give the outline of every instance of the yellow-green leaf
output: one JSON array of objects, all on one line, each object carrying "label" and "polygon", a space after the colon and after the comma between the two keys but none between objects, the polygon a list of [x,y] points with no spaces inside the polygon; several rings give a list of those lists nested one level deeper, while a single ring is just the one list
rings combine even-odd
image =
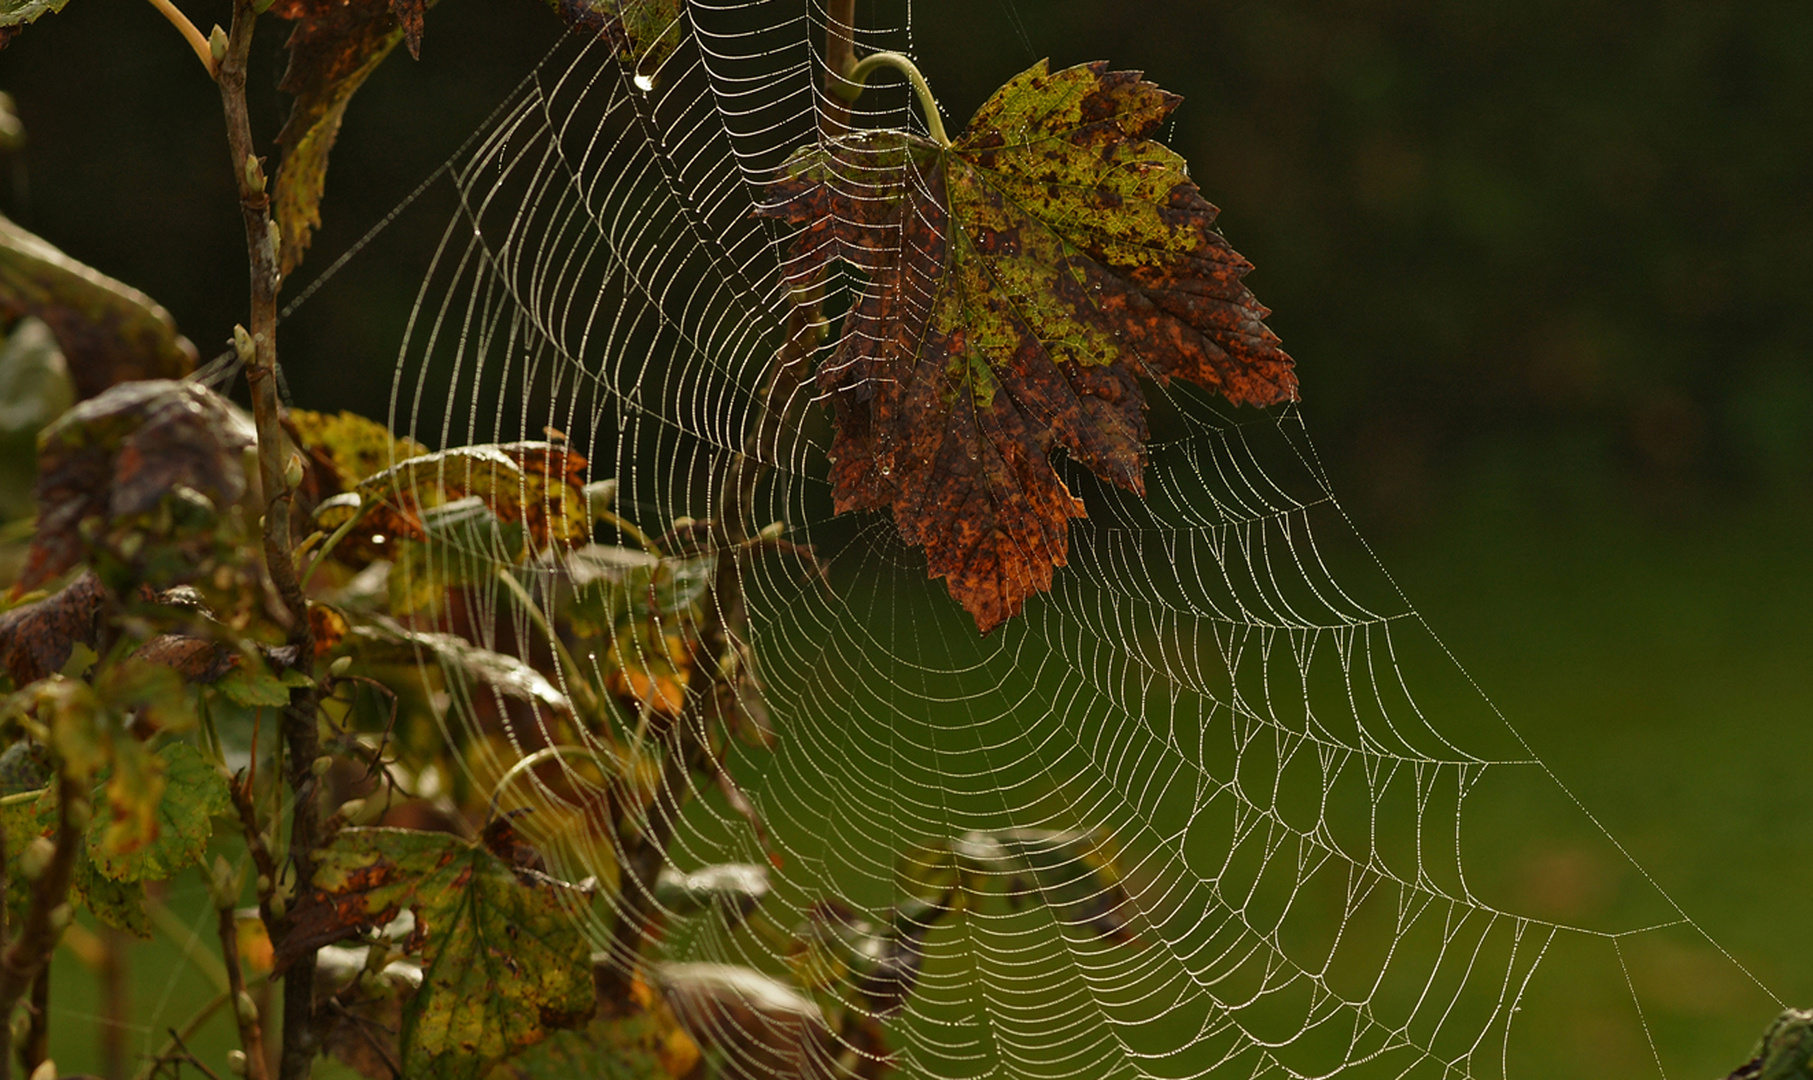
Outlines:
[{"label": "yellow-green leaf", "polygon": [[108,806],[112,814],[96,813],[88,826],[87,850],[101,876],[117,881],[163,880],[200,859],[211,836],[211,817],[229,812],[231,802],[224,778],[193,744],[172,741],[141,761],[134,754],[117,753],[114,773],[106,785],[105,802],[97,799],[96,807]]}]

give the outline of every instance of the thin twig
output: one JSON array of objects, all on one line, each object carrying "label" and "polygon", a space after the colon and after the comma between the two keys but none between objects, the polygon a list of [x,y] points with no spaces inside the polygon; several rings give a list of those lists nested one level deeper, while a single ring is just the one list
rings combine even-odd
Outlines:
[{"label": "thin twig", "polygon": [[175,27],[188,43],[209,73],[210,78],[217,78],[217,72],[208,41],[188,18],[168,0],[148,0],[152,5]]},{"label": "thin twig", "polygon": [[210,1080],[220,1080],[219,1076],[190,1052],[180,1035],[173,1029],[168,1029],[175,1050],[167,1053],[159,1058],[156,1064],[160,1065],[169,1061],[185,1062],[200,1072]]},{"label": "thin twig", "polygon": [[178,1029],[170,1029],[171,1038],[157,1055],[147,1059],[145,1063],[135,1075],[132,1080],[152,1080],[161,1064],[173,1057],[182,1045],[182,1039],[193,1036],[219,1009],[230,1002],[229,993],[220,993],[208,1001]]},{"label": "thin twig", "polygon": [[[250,294],[249,356],[245,357],[259,444],[260,475],[265,506],[263,540],[268,574],[289,615],[288,641],[296,649],[297,665],[309,665],[314,653],[306,600],[295,575],[289,519],[290,497],[282,457],[284,443],[277,396],[276,295],[280,280],[277,231],[271,219],[267,177],[254,149],[245,92],[248,60],[257,13],[254,0],[235,0],[226,50],[217,70],[249,256]],[[294,874],[294,896],[305,895],[311,884],[320,822],[312,764],[319,753],[317,718],[318,689],[313,685],[293,690],[282,720],[285,773],[293,794],[288,851]],[[309,1075],[316,1048],[312,1025],[316,950],[307,948],[285,969],[280,1080],[303,1080]],[[274,945],[281,945],[281,932],[272,934]]]},{"label": "thin twig", "polygon": [[[81,796],[80,786],[66,775],[58,775],[58,819],[52,856],[30,889],[30,901],[19,931],[0,954],[0,1017],[10,1019],[21,997],[29,990],[54,949],[69,916],[67,896],[76,850],[86,832],[72,822],[72,806]],[[0,1022],[0,1080],[7,1080],[11,1073],[11,1024]]]},{"label": "thin twig", "polygon": [[232,897],[217,897],[217,922],[225,967],[242,1049],[246,1059],[244,1077],[248,1080],[266,1080],[266,1059],[263,1038],[262,1024],[246,988],[239,956],[237,923]]},{"label": "thin twig", "polygon": [[19,1049],[19,1058],[22,1072],[29,1077],[35,1074],[39,1066],[48,1056],[49,1037],[48,1026],[48,1011],[50,988],[50,965],[46,964],[38,972],[32,984],[27,1014],[29,1018],[25,1039]]}]

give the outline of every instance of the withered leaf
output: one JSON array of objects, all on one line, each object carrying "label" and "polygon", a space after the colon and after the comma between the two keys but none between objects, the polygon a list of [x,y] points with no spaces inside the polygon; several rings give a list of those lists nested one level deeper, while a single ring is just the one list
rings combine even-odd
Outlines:
[{"label": "withered leaf", "polygon": [[[89,857],[84,846],[78,846],[70,884],[73,896],[104,924],[130,932],[141,938],[152,937],[142,883],[116,881],[102,875]],[[0,807],[0,823],[7,838],[8,873],[6,902],[15,915],[22,915],[29,898],[30,883],[20,871],[19,855],[32,838],[54,839],[57,822],[57,797],[54,788],[44,791],[36,800]]]},{"label": "withered leaf", "polygon": [[784,178],[769,187],[761,214],[802,225],[787,272],[802,287],[837,259],[856,267],[873,282],[855,300],[835,351],[816,376],[837,417],[830,478],[836,511],[890,510],[905,542],[925,547],[930,569],[987,632],[1011,616],[1067,562],[1068,521],[1086,512],[1052,468],[1055,447],[1107,481],[1143,495],[1145,399],[1138,380],[1185,379],[1240,404],[1269,405],[1297,396],[1292,363],[1262,319],[1269,313],[1240,281],[1251,267],[1212,226],[1218,211],[1202,197],[1180,156],[1151,138],[1180,100],[1130,72],[1110,72],[1101,62],[1049,73],[1043,61],[999,89],[948,148],[901,131],[859,133],[796,153]]},{"label": "withered leaf", "polygon": [[39,443],[39,478],[35,493],[39,509],[39,528],[32,542],[18,587],[32,587],[97,554],[145,572],[137,578],[165,586],[200,572],[216,541],[212,525],[220,513],[241,497],[246,486],[241,452],[256,441],[248,421],[227,400],[198,384],[168,380],[148,380],[120,384],[75,407],[42,432]]},{"label": "withered leaf", "polygon": [[50,327],[65,358],[79,397],[89,398],[118,383],[133,380],[182,377],[194,368],[197,354],[192,344],[179,334],[169,313],[145,294],[71,258],[52,245],[0,215],[0,318],[8,322],[27,316],[39,318]]},{"label": "withered leaf", "polygon": [[474,1078],[484,1076],[490,1064],[536,1043],[553,1030],[583,1023],[593,1012],[594,994],[587,941],[574,911],[590,902],[587,891],[506,863],[486,849],[450,835],[389,828],[343,829],[319,855],[312,890],[299,901],[276,963],[280,971],[303,949],[328,944],[389,922],[406,907],[415,917],[415,930],[404,947],[422,960],[424,982],[405,1007],[402,1034],[403,1073],[412,1077]]},{"label": "withered leaf", "polygon": [[93,573],[84,573],[54,595],[20,606],[0,616],[0,662],[17,688],[61,670],[77,642],[93,647],[98,640],[101,612],[107,593]]},{"label": "withered leaf", "polygon": [[400,41],[407,39],[411,55],[419,57],[424,12],[433,0],[278,0],[270,10],[296,23],[287,45],[291,57],[279,86],[297,99],[277,140],[285,149],[275,182],[274,213],[281,237],[281,269],[286,275],[300,263],[320,222],[319,205],[324,191],[328,159],[348,105],[356,91]]}]

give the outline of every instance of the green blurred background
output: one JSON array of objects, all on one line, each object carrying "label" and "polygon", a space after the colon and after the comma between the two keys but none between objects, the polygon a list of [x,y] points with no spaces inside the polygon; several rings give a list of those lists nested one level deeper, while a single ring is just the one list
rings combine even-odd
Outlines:
[{"label": "green blurred background", "polygon": [[[1430,624],[1556,772],[1706,930],[1791,1004],[1813,997],[1813,251],[1813,6],[1802,3],[1641,4],[1626,0],[1353,0],[1345,3],[917,0],[914,25],[918,56],[954,123],[1031,60],[1113,59],[1185,95],[1171,132],[1237,248],[1259,266],[1249,280],[1299,364],[1307,422],[1347,509]],[[30,141],[0,178],[6,212],[75,256],[158,297],[208,356],[243,317],[246,272],[214,87],[151,6],[127,0],[76,0],[0,51],[0,87],[14,95]],[[334,162],[320,236],[293,289],[345,251],[462,141],[561,32],[533,0],[450,0],[431,12],[421,62],[393,57],[354,103]],[[427,195],[313,300],[287,329],[283,358],[297,404],[384,413],[398,339],[427,254],[446,220],[445,191]],[[267,138],[281,125],[281,30],[273,24],[260,39],[254,122]],[[1614,1076],[1651,1069],[1646,1052],[1583,1020],[1572,1051]],[[1719,978],[1683,971],[1683,1009],[1726,1007]],[[204,29],[228,7],[183,4]],[[1558,863],[1556,888],[1591,888]]]}]

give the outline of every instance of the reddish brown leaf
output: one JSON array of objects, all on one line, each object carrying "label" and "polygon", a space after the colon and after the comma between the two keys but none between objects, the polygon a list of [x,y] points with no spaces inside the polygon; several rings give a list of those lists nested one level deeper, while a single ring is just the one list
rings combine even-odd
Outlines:
[{"label": "reddish brown leaf", "polygon": [[1100,63],[1049,73],[1042,61],[996,93],[949,148],[903,132],[862,133],[798,152],[759,213],[802,225],[788,273],[802,288],[836,258],[861,269],[873,283],[856,298],[835,352],[816,375],[837,416],[831,475],[836,511],[890,510],[904,540],[926,549],[929,567],[986,632],[1016,613],[1066,563],[1068,520],[1086,513],[1052,467],[1057,447],[1104,479],[1143,495],[1145,400],[1139,381],[1180,378],[1220,393],[1234,404],[1268,405],[1297,396],[1292,363],[1261,319],[1269,313],[1240,282],[1250,267],[1212,227],[1218,210],[1203,199],[1178,155],[1150,139],[1180,100],[1129,72],[1110,72]]},{"label": "reddish brown leaf", "polygon": [[[40,436],[38,483],[35,492],[40,519],[18,587],[30,588],[99,553],[126,564],[157,563],[157,585],[183,580],[182,572],[201,573],[203,557],[215,540],[211,529],[186,524],[190,519],[223,512],[245,492],[242,451],[254,442],[248,426],[224,399],[198,384],[161,380],[122,383],[68,411]],[[151,512],[172,505],[182,512],[160,516]]]},{"label": "reddish brown leaf", "polygon": [[75,644],[80,643],[93,647],[98,640],[99,621],[107,593],[93,573],[85,573],[55,594],[0,615],[0,663],[18,688],[63,669]]},{"label": "reddish brown leaf", "polygon": [[172,669],[186,682],[213,683],[238,664],[238,653],[225,644],[210,639],[176,634],[161,634],[151,639],[132,654],[134,658]]}]

